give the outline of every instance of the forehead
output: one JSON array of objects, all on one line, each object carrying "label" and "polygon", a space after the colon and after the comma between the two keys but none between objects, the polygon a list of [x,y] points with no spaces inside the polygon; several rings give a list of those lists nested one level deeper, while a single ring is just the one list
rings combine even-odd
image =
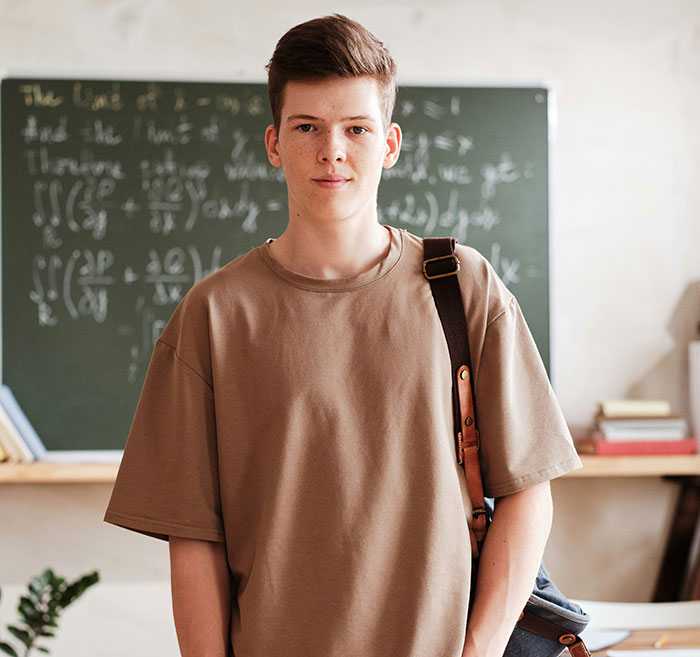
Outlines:
[{"label": "forehead", "polygon": [[353,116],[367,116],[380,121],[382,117],[379,84],[374,78],[368,77],[341,78],[334,77],[312,81],[290,81],[285,85],[281,110],[281,120],[296,115],[314,116],[326,120],[338,119]]}]

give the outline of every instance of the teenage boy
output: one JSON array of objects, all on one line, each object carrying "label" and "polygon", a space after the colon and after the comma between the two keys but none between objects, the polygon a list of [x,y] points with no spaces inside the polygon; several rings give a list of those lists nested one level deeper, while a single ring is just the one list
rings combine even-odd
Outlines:
[{"label": "teenage boy", "polygon": [[274,123],[264,135],[271,164],[284,170],[288,188],[289,224],[284,232],[193,286],[158,339],[105,520],[170,542],[174,621],[183,657],[500,657],[533,583],[550,528],[552,508],[548,481],[580,464],[518,304],[483,257],[465,246],[458,246],[482,444],[480,457],[486,495],[499,498],[485,544],[469,619],[471,562],[467,521],[472,515],[463,472],[453,453],[450,359],[427,280],[422,275],[422,241],[413,235],[378,223],[376,201],[381,171],[397,162],[402,131],[390,120],[396,92],[395,65],[386,48],[361,25],[337,15],[299,24],[280,39],[267,70]]}]

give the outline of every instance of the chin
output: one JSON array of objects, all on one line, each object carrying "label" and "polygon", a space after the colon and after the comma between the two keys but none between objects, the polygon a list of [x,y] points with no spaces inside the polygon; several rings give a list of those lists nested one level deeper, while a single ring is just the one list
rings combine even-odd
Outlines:
[{"label": "chin", "polygon": [[358,215],[358,214],[356,209],[329,207],[326,209],[321,209],[316,211],[314,215],[323,221],[336,223],[349,220]]}]

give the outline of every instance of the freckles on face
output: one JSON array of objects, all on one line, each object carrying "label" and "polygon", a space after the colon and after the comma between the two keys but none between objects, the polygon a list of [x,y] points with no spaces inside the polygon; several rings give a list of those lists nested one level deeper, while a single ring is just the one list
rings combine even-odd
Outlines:
[{"label": "freckles on face", "polygon": [[[373,207],[376,215],[376,194],[383,167],[387,166],[387,155],[394,149],[390,166],[398,152],[401,131],[388,132],[384,129],[381,99],[377,82],[370,78],[331,78],[312,82],[289,82],[285,89],[279,129],[267,128],[266,141],[270,162],[275,166],[283,168],[287,184],[291,210],[304,214],[345,214],[349,216]],[[392,143],[390,135],[399,136]]]}]

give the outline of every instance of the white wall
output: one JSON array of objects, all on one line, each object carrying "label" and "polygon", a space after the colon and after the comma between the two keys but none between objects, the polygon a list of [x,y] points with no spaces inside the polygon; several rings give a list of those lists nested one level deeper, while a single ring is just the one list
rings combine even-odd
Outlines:
[{"label": "white wall", "polygon": [[26,584],[32,576],[48,567],[71,582],[96,569],[102,579],[63,611],[55,639],[46,639],[43,644],[57,657],[170,657],[178,654],[171,609],[168,547],[166,542],[132,533],[101,522],[111,491],[111,486],[100,484],[33,485],[9,484],[0,486],[0,585],[2,592],[0,603],[0,639],[18,645],[6,630],[6,624],[16,622],[15,611],[20,595],[26,595]]},{"label": "white wall", "polygon": [[[685,346],[700,315],[700,81],[700,3],[695,0],[472,0],[399,3],[377,0],[332,5],[316,0],[243,3],[195,0],[0,0],[0,70],[14,74],[192,79],[263,80],[265,64],[279,36],[294,23],[337,10],[363,22],[391,47],[404,82],[494,83],[547,82],[557,92],[557,118],[552,176],[552,357],[555,385],[566,416],[576,433],[585,433],[598,398],[637,395],[669,397],[678,411],[686,411]],[[95,645],[102,601],[125,605],[141,618],[150,609],[146,624],[152,635],[169,637],[161,651],[133,652],[133,641],[124,639],[124,654],[173,655],[174,640],[162,602],[167,596],[167,550],[163,544],[100,523],[109,492],[109,486],[4,486],[0,486],[0,585],[6,590],[0,613],[1,629],[14,596],[29,576],[50,564],[72,578],[98,566],[106,581],[87,594],[81,611],[65,613],[84,620],[73,627]],[[569,595],[588,598],[642,600],[651,595],[676,490],[673,483],[641,479],[621,481],[568,480],[555,483],[557,517],[546,559],[559,582]],[[85,642],[74,638],[71,654],[78,657]],[[111,645],[117,655],[120,632]],[[111,607],[115,624],[123,617]],[[148,646],[147,628],[139,645]],[[109,654],[83,648],[83,654]]]}]

